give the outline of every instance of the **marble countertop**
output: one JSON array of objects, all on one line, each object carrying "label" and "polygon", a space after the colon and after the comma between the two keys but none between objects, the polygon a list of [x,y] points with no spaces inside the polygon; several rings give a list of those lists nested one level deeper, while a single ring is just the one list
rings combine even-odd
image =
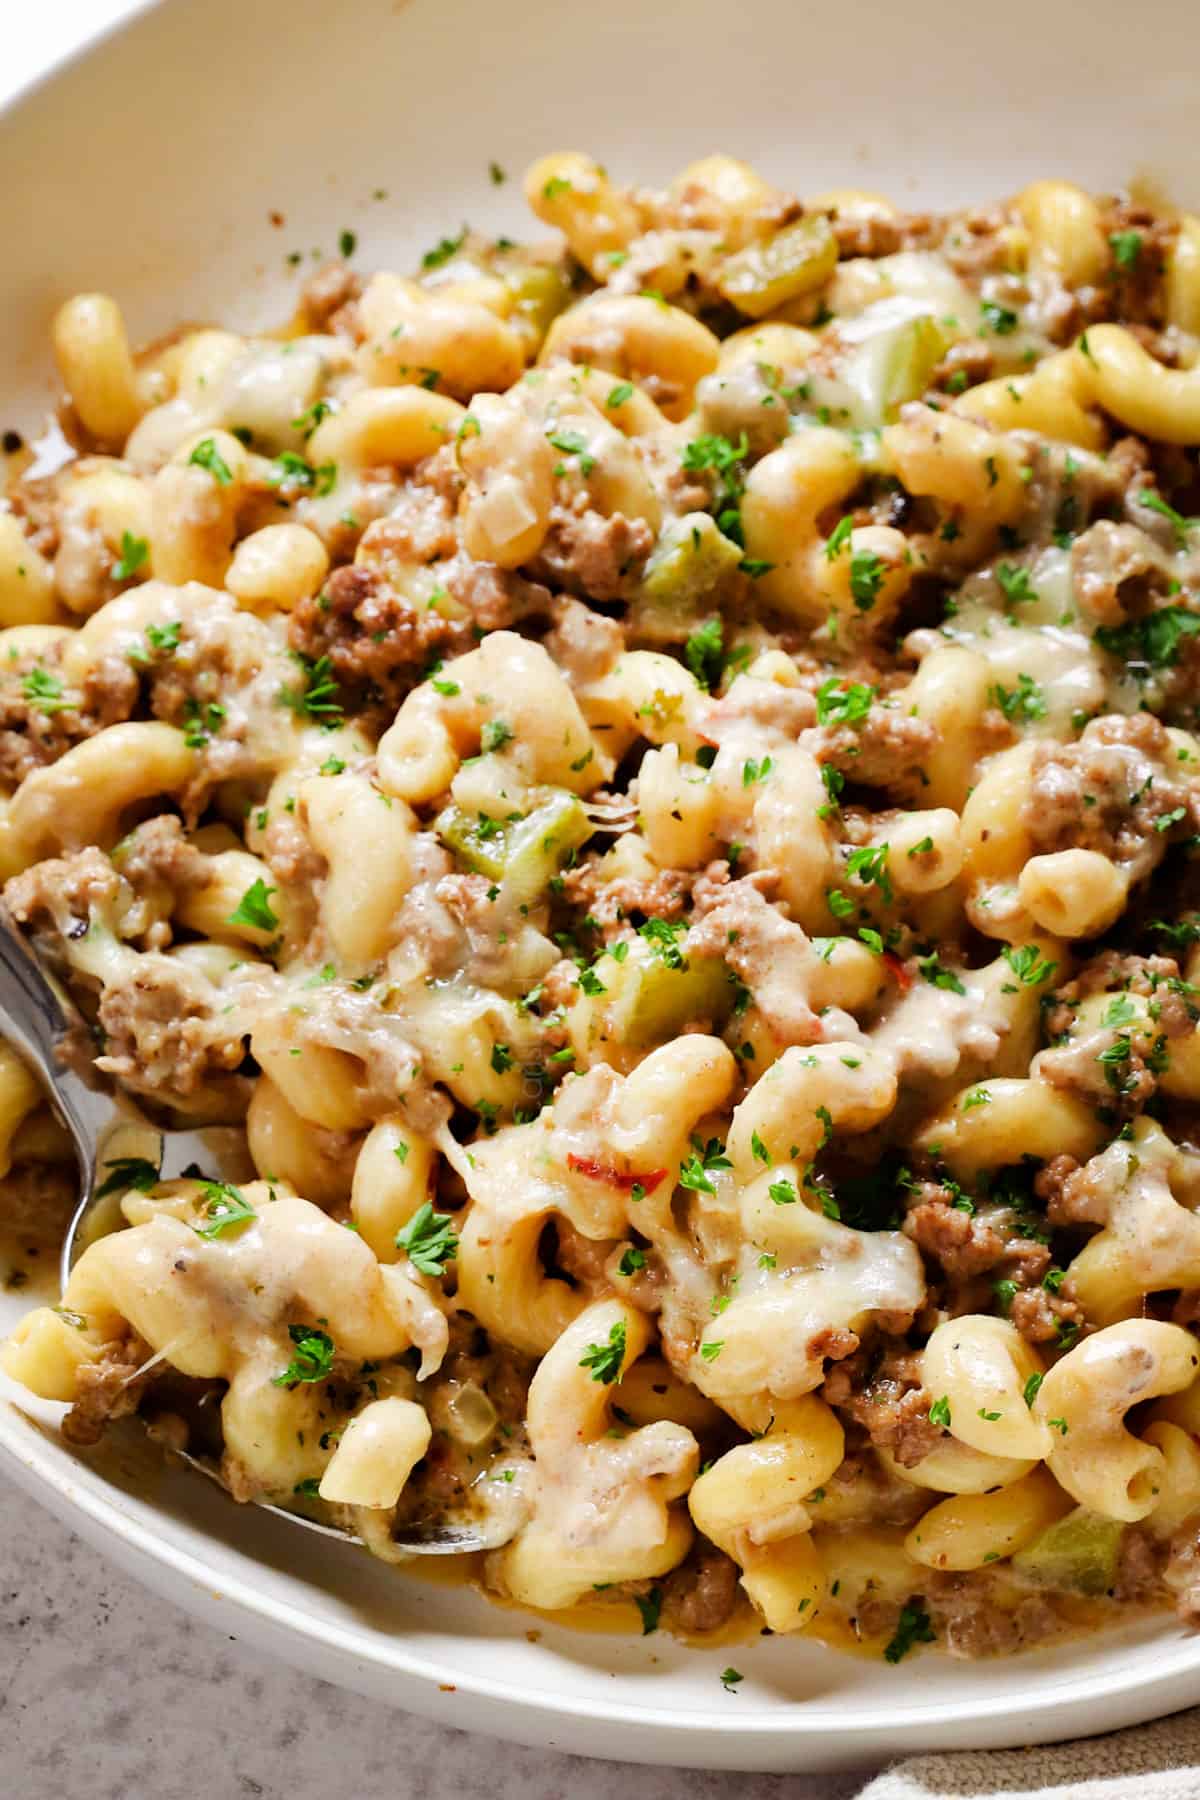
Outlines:
[{"label": "marble countertop", "polygon": [[162,1602],[98,1556],[41,1508],[0,1479],[0,1793],[24,1800],[196,1800],[378,1800],[524,1800],[608,1800],[623,1789],[653,1800],[851,1800],[864,1778],[740,1775],[636,1768],[532,1750],[450,1730],[302,1676]]},{"label": "marble countertop", "polygon": [[[632,1768],[510,1746],[440,1727],[304,1677],[191,1619],[97,1557],[51,1516],[0,1479],[0,1793],[24,1800],[193,1800],[198,1791],[208,1800],[381,1800],[420,1791],[423,1800],[603,1800],[633,1781],[642,1800],[783,1800],[849,1800],[863,1778],[760,1777]],[[6,21],[0,101],[72,46],[134,9],[139,0],[45,0]]]}]

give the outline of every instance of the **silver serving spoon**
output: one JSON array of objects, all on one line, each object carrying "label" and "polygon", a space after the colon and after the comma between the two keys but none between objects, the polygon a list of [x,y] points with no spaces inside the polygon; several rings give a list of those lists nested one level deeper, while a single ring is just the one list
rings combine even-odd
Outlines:
[{"label": "silver serving spoon", "polygon": [[[61,1256],[60,1279],[64,1291],[75,1261],[89,1243],[120,1226],[119,1192],[105,1193],[104,1169],[130,1156],[143,1156],[157,1166],[164,1181],[198,1167],[216,1178],[234,1182],[254,1178],[243,1133],[227,1126],[165,1131],[145,1119],[127,1097],[117,1093],[94,1068],[86,1023],[59,983],[48,973],[6,909],[0,905],[0,1034],[18,1051],[41,1082],[48,1099],[71,1137],[80,1174],[80,1197],[66,1233]],[[466,1525],[449,1520],[415,1521],[393,1539],[398,1549],[420,1555],[460,1554],[499,1547],[513,1536],[513,1521],[500,1517]],[[353,1533],[268,1502],[256,1503],[290,1523],[347,1542],[360,1542]],[[212,1462],[175,1451],[186,1464],[220,1484],[220,1472]]]}]

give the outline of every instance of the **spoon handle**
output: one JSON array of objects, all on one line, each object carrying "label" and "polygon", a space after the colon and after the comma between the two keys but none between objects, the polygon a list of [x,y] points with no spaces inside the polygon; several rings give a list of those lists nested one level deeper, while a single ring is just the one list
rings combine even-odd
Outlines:
[{"label": "spoon handle", "polygon": [[60,1116],[74,1140],[85,1188],[90,1188],[98,1129],[112,1111],[111,1099],[95,1091],[64,1061],[62,1051],[69,1036],[86,1031],[83,1021],[42,968],[36,956],[5,908],[0,907],[0,1035],[10,1042],[44,1084],[48,1099]]}]

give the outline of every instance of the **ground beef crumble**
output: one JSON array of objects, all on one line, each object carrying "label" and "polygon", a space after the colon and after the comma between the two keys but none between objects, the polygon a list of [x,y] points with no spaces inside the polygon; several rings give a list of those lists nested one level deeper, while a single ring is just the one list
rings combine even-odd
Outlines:
[{"label": "ground beef crumble", "polygon": [[860,1351],[832,1366],[820,1391],[824,1399],[866,1429],[874,1446],[889,1450],[903,1468],[915,1467],[943,1438],[942,1428],[930,1422],[929,1411],[935,1398],[920,1382],[920,1355],[904,1343],[885,1343]]}]

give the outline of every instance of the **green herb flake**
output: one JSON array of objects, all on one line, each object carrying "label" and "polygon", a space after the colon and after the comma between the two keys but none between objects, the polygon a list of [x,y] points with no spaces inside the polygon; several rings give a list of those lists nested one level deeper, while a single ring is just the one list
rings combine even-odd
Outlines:
[{"label": "green herb flake", "polygon": [[419,1272],[436,1278],[443,1274],[446,1263],[456,1259],[459,1241],[453,1229],[453,1216],[436,1212],[427,1200],[395,1235],[395,1244],[406,1252],[411,1263]]},{"label": "green herb flake", "polygon": [[606,1343],[588,1345],[577,1366],[590,1370],[592,1380],[609,1386],[619,1378],[626,1351],[626,1325],[623,1319],[612,1324]]},{"label": "green herb flake", "polygon": [[270,904],[270,896],[278,891],[273,887],[268,887],[264,879],[260,877],[247,888],[233,913],[228,918],[227,923],[251,928],[272,934],[278,929],[280,921]]}]

